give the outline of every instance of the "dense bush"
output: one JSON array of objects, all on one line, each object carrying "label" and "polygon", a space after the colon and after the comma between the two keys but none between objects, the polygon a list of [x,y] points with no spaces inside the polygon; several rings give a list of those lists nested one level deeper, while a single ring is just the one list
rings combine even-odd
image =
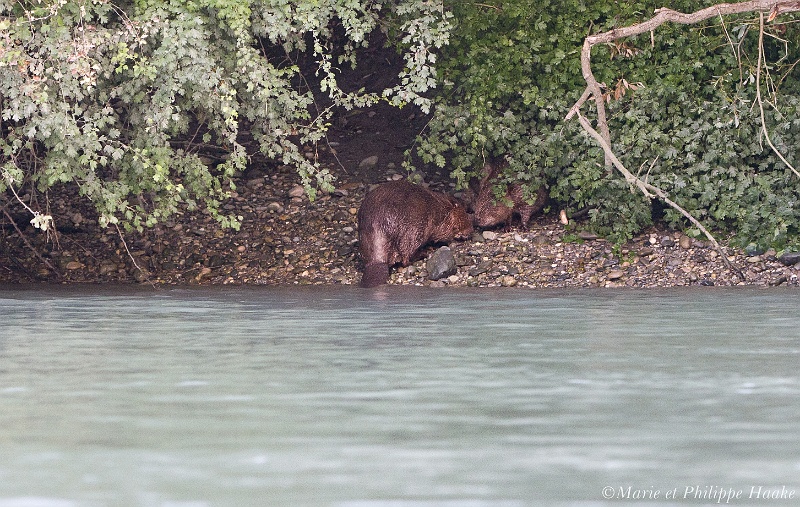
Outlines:
[{"label": "dense bush", "polygon": [[[587,2],[580,0],[547,0],[535,3],[519,0],[487,2],[445,2],[453,12],[456,26],[438,66],[446,85],[437,100],[434,117],[418,146],[423,160],[452,168],[454,177],[465,184],[489,157],[505,157],[510,161],[507,178],[549,184],[551,195],[571,212],[587,210],[595,229],[617,240],[625,240],[652,222],[656,211],[649,200],[604,166],[602,152],[575,121],[562,121],[585,87],[578,56],[585,36],[650,19],[655,8],[665,6],[688,13],[715,3],[687,1]],[[753,14],[714,19],[697,26],[663,25],[654,32],[593,49],[593,69],[597,80],[606,85],[613,149],[629,169],[666,191],[677,202],[709,227],[736,232],[739,241],[775,245],[798,244],[800,210],[796,208],[798,180],[763,142],[755,91],[759,15]],[[800,58],[796,24],[785,14],[768,26],[765,48],[769,73],[762,69],[762,92],[767,102],[766,119],[774,143],[792,162],[800,137],[800,87],[795,65]],[[685,227],[683,217],[668,209],[662,218],[675,227]],[[583,114],[594,119],[591,108],[584,105]]]},{"label": "dense bush", "polygon": [[[246,133],[267,157],[295,166],[312,198],[317,188],[331,188],[331,174],[302,156],[301,146],[321,139],[333,108],[317,109],[313,93],[301,85],[300,70],[290,56],[303,52],[316,62],[318,78],[332,108],[361,106],[384,100],[428,106],[422,95],[432,84],[433,49],[446,43],[449,25],[441,5],[421,0],[392,1],[312,0],[166,0],[78,1],[58,0],[0,1],[0,208],[19,203],[13,193],[29,195],[32,201],[56,184],[71,184],[96,205],[102,224],[121,224],[138,228],[158,222],[181,207],[204,209],[226,225],[239,226],[237,217],[220,214],[219,205],[233,187],[231,176],[244,167],[254,150],[242,140]],[[369,33],[378,28],[390,33],[405,51],[406,67],[396,86],[378,93],[342,91],[336,82],[339,66],[355,64],[356,49],[365,45]],[[46,203],[39,201],[32,210],[46,212]]]},{"label": "dense bush", "polygon": [[[506,178],[548,185],[552,196],[572,213],[586,210],[596,230],[616,240],[626,239],[656,219],[652,203],[604,165],[602,152],[576,122],[563,119],[586,85],[580,73],[579,50],[586,35],[646,20],[662,1],[505,0],[478,2],[411,0],[128,0],[122,1],[0,0],[0,208],[18,203],[14,193],[30,196],[32,209],[46,212],[46,203],[32,203],[53,185],[70,184],[96,205],[102,224],[152,225],[182,207],[203,209],[227,225],[238,226],[237,216],[219,213],[220,203],[233,187],[232,177],[258,151],[273,159],[296,167],[310,195],[332,184],[332,175],[302,156],[302,146],[321,140],[334,109],[364,106],[383,100],[428,108],[426,93],[439,81],[433,118],[417,147],[423,161],[449,167],[463,185],[489,157],[507,157]],[[764,143],[755,93],[758,17],[753,14],[713,19],[698,26],[664,25],[654,32],[593,49],[594,73],[606,86],[614,151],[630,169],[647,178],[709,227],[736,232],[743,243],[798,246],[797,179]],[[792,161],[800,137],[797,27],[790,15],[782,15],[768,26],[762,82],[767,124],[774,144]],[[403,52],[406,65],[395,87],[376,93],[340,89],[337,80],[341,66],[352,65],[373,31],[382,29]],[[323,108],[301,77],[296,55],[312,61],[326,104]],[[679,0],[663,3],[687,13],[715,2]],[[662,217],[674,227],[686,226],[680,216],[667,208]]]}]

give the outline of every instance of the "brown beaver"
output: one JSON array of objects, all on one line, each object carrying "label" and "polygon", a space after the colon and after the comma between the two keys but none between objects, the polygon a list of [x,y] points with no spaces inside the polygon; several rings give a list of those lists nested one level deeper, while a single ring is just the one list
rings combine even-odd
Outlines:
[{"label": "brown beaver", "polygon": [[533,214],[543,209],[547,201],[548,195],[547,189],[543,186],[538,189],[535,202],[531,204],[525,200],[523,184],[519,183],[507,185],[504,197],[500,199],[495,199],[494,187],[500,174],[505,167],[505,163],[487,163],[482,170],[482,178],[475,193],[475,197],[473,206],[474,212],[474,221],[477,226],[484,228],[493,227],[500,224],[510,225],[514,214],[519,214],[522,227],[526,228]]},{"label": "brown beaver", "polygon": [[389,268],[395,264],[409,265],[423,246],[427,244],[469,238],[473,230],[472,221],[464,206],[453,197],[432,191],[404,180],[381,184],[366,195],[358,212],[359,247],[364,266],[361,287],[372,287],[386,283],[389,276]]}]

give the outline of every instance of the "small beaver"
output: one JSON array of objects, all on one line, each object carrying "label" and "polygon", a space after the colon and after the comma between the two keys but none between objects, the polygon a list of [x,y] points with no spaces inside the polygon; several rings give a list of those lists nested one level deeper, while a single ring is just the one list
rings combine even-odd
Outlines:
[{"label": "small beaver", "polygon": [[[522,183],[509,184],[504,197],[500,199],[495,198],[494,189],[495,183],[505,166],[505,164],[487,163],[482,170],[482,178],[477,189],[473,207],[474,211],[474,219],[476,226],[484,228],[493,227],[500,224],[510,225],[514,214],[519,214],[522,227],[526,228],[533,214],[543,209],[548,197],[547,189],[543,186],[538,189],[535,202],[532,204],[528,203],[524,197],[524,189]],[[508,206],[504,201],[511,202],[513,206]]]},{"label": "small beaver", "polygon": [[359,249],[364,266],[361,287],[373,287],[386,283],[389,276],[389,268],[395,264],[409,265],[423,246],[427,244],[469,238],[473,230],[472,221],[464,206],[453,197],[432,191],[404,180],[400,180],[380,185],[366,195],[358,212]]}]

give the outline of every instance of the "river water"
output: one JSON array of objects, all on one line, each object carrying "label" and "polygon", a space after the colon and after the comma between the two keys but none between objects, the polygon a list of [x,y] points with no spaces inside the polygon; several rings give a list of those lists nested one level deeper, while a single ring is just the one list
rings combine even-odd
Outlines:
[{"label": "river water", "polygon": [[580,291],[305,288],[144,289],[88,287],[0,288],[0,507],[157,506],[174,507],[255,506],[401,507],[655,504],[797,505],[800,490],[800,300],[793,290],[711,289],[652,291],[584,290]]}]

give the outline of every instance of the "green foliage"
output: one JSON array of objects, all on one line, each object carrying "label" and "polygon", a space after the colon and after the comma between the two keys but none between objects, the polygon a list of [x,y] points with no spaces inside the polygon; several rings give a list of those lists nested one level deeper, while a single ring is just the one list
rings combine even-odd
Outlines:
[{"label": "green foliage", "polygon": [[[227,226],[238,227],[240,218],[220,213],[220,204],[234,188],[231,177],[246,166],[253,149],[242,140],[245,131],[252,135],[258,149],[272,159],[295,166],[311,199],[318,188],[331,189],[332,175],[302,155],[301,146],[323,138],[332,109],[317,111],[312,93],[295,87],[300,70],[288,57],[288,51],[307,51],[317,60],[323,92],[328,93],[334,107],[350,108],[387,100],[397,104],[413,102],[425,108],[430,102],[420,95],[433,85],[433,48],[446,44],[449,28],[442,6],[422,0],[392,1],[326,0],[132,0],[126,1],[0,0],[0,132],[0,204],[11,198],[7,191],[25,185],[42,193],[56,184],[75,184],[80,194],[91,200],[99,211],[101,224],[120,224],[138,229],[152,225],[180,209],[202,208]],[[336,81],[339,63],[356,64],[356,48],[365,45],[369,32],[391,26],[409,64],[396,87],[374,94],[341,91]],[[275,58],[276,48],[287,53]]]},{"label": "green foliage", "polygon": [[[654,221],[653,204],[638,191],[630,188],[618,173],[606,170],[602,151],[582,130],[576,120],[565,122],[564,117],[586,87],[580,68],[580,50],[586,35],[645,21],[665,2],[647,1],[634,2],[566,0],[548,0],[534,3],[521,0],[501,0],[489,2],[445,2],[453,10],[455,28],[438,66],[445,81],[428,132],[418,141],[422,161],[448,167],[462,185],[477,174],[486,158],[502,156],[510,162],[505,176],[549,185],[551,195],[571,212],[588,209],[593,228],[616,241],[624,241]],[[758,15],[754,13],[688,26],[667,24],[650,33],[593,48],[592,63],[596,79],[606,85],[613,149],[628,168],[667,192],[677,202],[710,227],[736,232],[742,242],[779,245],[798,244],[797,180],[764,143],[755,97]],[[800,87],[795,64],[800,58],[797,24],[784,14],[770,26],[764,43],[770,80],[761,72],[769,131],[776,145],[792,161],[798,143]],[[672,1],[668,7],[689,13],[717,2]],[[673,227],[685,227],[684,218],[668,209],[663,218]],[[595,116],[592,103],[581,110],[590,120]]]}]

